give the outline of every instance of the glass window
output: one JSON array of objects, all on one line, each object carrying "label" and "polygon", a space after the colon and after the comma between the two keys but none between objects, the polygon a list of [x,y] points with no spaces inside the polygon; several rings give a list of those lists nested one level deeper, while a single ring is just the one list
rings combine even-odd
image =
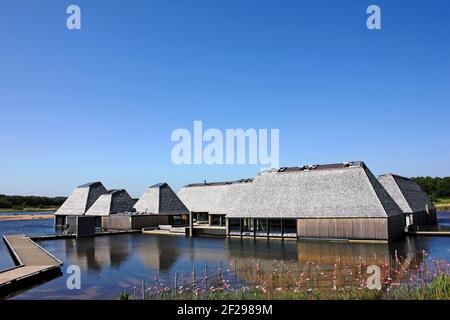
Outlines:
[{"label": "glass window", "polygon": [[239,235],[241,234],[241,219],[237,218],[231,218],[228,220],[229,228],[229,232],[230,234]]},{"label": "glass window", "polygon": [[242,231],[246,233],[253,233],[254,231],[254,219],[252,218],[246,218],[244,219],[243,220],[243,229]]},{"label": "glass window", "polygon": [[269,219],[269,236],[281,236],[282,234],[281,223],[281,219]]},{"label": "glass window", "polygon": [[283,234],[286,236],[297,236],[297,223],[296,219],[283,219]]},{"label": "glass window", "polygon": [[267,219],[256,219],[256,234],[262,236],[262,235],[267,236],[268,234],[268,224]]}]

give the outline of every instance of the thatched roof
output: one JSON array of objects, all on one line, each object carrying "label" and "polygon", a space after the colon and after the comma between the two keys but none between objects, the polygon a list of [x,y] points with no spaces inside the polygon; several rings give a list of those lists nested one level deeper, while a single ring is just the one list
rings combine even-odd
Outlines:
[{"label": "thatched roof", "polygon": [[207,212],[210,214],[225,214],[230,213],[232,207],[236,206],[240,199],[244,194],[246,189],[251,185],[252,179],[242,179],[244,180],[233,181],[191,184],[183,187],[178,194],[179,197],[191,212]]},{"label": "thatched roof", "polygon": [[427,205],[429,210],[435,208],[431,200],[425,192],[420,187],[416,182],[411,179],[392,174],[386,174],[378,177],[378,179],[387,191],[402,210],[405,213],[412,213],[426,211]]},{"label": "thatched roof", "polygon": [[261,173],[251,182],[240,185],[226,184],[222,185],[186,186],[180,191],[179,196],[191,211],[203,211],[213,213],[226,213],[228,217],[252,217],[271,218],[275,217],[310,218],[381,217],[401,215],[402,211],[363,162],[350,162],[348,163],[282,168],[269,170]]},{"label": "thatched roof", "polygon": [[159,183],[148,188],[138,201],[134,206],[135,210],[139,212],[157,214],[187,214],[190,212],[167,183]]},{"label": "thatched roof", "polygon": [[134,201],[124,189],[115,189],[113,190],[109,190],[105,193],[100,196],[97,200],[86,213],[86,215],[99,216],[105,216],[122,212],[129,212],[134,211],[133,205]]},{"label": "thatched roof", "polygon": [[78,186],[55,213],[57,215],[84,215],[86,212],[94,203],[99,197],[107,191],[101,182],[93,182]]}]

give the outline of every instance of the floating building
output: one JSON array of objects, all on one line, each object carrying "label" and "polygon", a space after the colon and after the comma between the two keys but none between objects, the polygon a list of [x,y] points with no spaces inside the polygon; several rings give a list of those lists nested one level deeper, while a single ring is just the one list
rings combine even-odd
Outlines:
[{"label": "floating building", "polygon": [[111,214],[117,214],[115,213],[134,211],[133,204],[134,206],[134,201],[127,192],[123,189],[114,189],[107,191],[98,198],[85,214],[85,215],[98,216],[108,216]]},{"label": "floating building", "polygon": [[226,215],[227,227],[226,233],[231,236],[273,237],[382,240],[391,240],[401,237],[404,232],[404,223],[403,212],[362,161],[345,163],[278,168],[263,172],[247,182],[235,182],[216,184],[193,184],[185,186],[179,193],[181,199],[191,211]]},{"label": "floating building", "polygon": [[55,213],[55,226],[60,227],[66,225],[68,216],[80,216],[85,214],[91,207],[98,198],[107,191],[101,182],[92,182],[82,185],[78,186]]},{"label": "floating building", "polygon": [[176,194],[167,183],[159,183],[148,188],[134,206],[135,213],[128,210],[119,214],[112,215],[103,218],[102,224],[104,229],[125,230],[138,230],[147,227],[156,227],[160,225],[182,226],[188,224],[189,211]]},{"label": "floating building", "polygon": [[179,197],[192,213],[194,221],[198,223],[202,223],[206,222],[211,225],[220,226],[225,226],[225,216],[234,210],[233,209],[240,201],[251,185],[252,179],[243,179],[235,181],[219,182],[190,184],[183,187],[178,194]]},{"label": "floating building", "polygon": [[[95,218],[95,226],[111,230],[135,230],[148,227],[157,227],[184,232],[183,228],[171,228],[188,224],[188,214],[192,214],[195,225],[190,225],[189,233],[199,235],[308,239],[379,240],[388,241],[403,237],[406,227],[436,224],[436,210],[429,198],[413,180],[390,174],[376,178],[362,161],[340,163],[277,168],[264,171],[252,179],[243,179],[234,181],[190,184],[183,187],[177,195],[167,183],[159,183],[148,188],[136,204],[124,189],[107,191],[99,182],[79,186],[56,213],[56,224],[63,225],[73,217]],[[86,220],[84,225],[91,227],[93,221]]]},{"label": "floating building", "polygon": [[404,214],[406,227],[416,226],[433,225],[437,224],[436,213],[436,209],[428,196],[420,187],[416,182],[411,179],[392,174],[386,174],[378,177],[378,179],[386,190],[402,210]]},{"label": "floating building", "polygon": [[177,195],[171,188],[167,183],[159,183],[148,188],[134,206],[135,210],[139,212],[155,214],[173,214],[171,215],[189,214],[189,210],[187,208]]}]

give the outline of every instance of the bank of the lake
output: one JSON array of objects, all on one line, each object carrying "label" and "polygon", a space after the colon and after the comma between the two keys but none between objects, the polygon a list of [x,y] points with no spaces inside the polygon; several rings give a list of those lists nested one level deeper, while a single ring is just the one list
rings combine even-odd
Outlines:
[{"label": "bank of the lake", "polygon": [[0,215],[5,215],[13,213],[22,214],[26,214],[40,212],[54,212],[58,209],[57,207],[43,208],[37,208],[29,207],[31,208],[13,209],[1,209],[0,207]]}]

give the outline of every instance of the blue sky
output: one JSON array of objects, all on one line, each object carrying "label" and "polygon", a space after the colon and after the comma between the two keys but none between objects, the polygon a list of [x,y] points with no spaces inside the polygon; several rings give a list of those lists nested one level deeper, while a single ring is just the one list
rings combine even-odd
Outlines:
[{"label": "blue sky", "polygon": [[[126,1],[0,0],[0,114],[1,120],[0,193],[13,194],[66,195],[77,185],[99,179],[109,188],[125,188],[136,198],[151,184],[166,180],[176,190],[188,182],[236,179],[254,176],[260,168],[254,165],[173,165],[170,156],[172,131],[177,128],[192,129],[194,120],[202,120],[205,128],[280,128],[280,162],[282,166],[364,160],[375,174],[393,172],[407,176],[427,175],[442,176],[450,174],[450,41],[450,2],[445,0],[427,1],[320,1],[194,0]],[[382,29],[374,32],[366,28],[366,8],[371,4],[380,5],[382,12]],[[79,5],[82,12],[82,30],[71,31],[66,28],[66,7],[71,4]]]}]

